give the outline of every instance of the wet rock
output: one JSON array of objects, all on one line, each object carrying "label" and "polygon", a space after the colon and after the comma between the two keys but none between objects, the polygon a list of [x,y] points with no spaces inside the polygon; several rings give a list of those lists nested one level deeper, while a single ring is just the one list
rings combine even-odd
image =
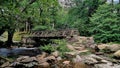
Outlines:
[{"label": "wet rock", "polygon": [[113,55],[116,57],[120,58],[120,50],[116,51]]}]

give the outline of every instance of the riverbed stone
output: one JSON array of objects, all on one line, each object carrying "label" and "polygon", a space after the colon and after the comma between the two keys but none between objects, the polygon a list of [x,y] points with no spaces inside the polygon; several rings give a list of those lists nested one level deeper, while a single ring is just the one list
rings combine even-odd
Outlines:
[{"label": "riverbed stone", "polygon": [[56,51],[52,53],[53,56],[58,57],[59,55],[59,51]]},{"label": "riverbed stone", "polygon": [[49,68],[50,66],[51,65],[47,62],[43,62],[45,63],[42,63],[38,65],[37,64],[37,68]]},{"label": "riverbed stone", "polygon": [[113,55],[116,57],[120,58],[120,50],[116,51]]}]

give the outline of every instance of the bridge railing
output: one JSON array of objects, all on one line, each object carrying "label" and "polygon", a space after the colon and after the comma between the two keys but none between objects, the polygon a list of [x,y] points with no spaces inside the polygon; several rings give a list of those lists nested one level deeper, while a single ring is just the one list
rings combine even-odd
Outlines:
[{"label": "bridge railing", "polygon": [[56,31],[31,31],[30,36],[33,37],[64,37],[68,36],[79,35],[79,34],[78,30],[58,30]]}]

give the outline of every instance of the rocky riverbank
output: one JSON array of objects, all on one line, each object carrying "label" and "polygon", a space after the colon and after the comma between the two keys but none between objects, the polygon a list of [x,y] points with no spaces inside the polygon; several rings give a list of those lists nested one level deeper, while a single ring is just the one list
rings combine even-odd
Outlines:
[{"label": "rocky riverbank", "polygon": [[[0,68],[120,68],[120,60],[119,62],[120,54],[120,45],[118,44],[95,44],[95,43],[92,37],[87,37],[73,36],[75,37],[65,39],[67,40],[67,48],[71,50],[70,52],[65,52],[64,55],[61,56],[60,52],[56,50],[56,51],[49,53],[42,51],[40,51],[35,48],[21,48],[23,49],[18,48],[18,49],[20,52],[17,51],[17,55],[18,55],[16,58],[12,59],[6,57],[0,57]],[[15,52],[13,48],[12,53],[9,51],[7,51],[11,53],[6,53],[9,54],[16,54],[16,50]],[[0,51],[1,54],[3,52],[1,51]],[[33,55],[30,55],[31,54]]]}]

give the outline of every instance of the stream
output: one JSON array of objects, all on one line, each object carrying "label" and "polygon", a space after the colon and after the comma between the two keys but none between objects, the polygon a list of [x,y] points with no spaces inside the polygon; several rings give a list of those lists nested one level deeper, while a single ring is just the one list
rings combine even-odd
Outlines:
[{"label": "stream", "polygon": [[8,57],[9,56],[22,55],[26,55],[33,56],[41,53],[40,49],[36,48],[10,48],[12,49],[6,48],[0,48],[0,56]]}]

